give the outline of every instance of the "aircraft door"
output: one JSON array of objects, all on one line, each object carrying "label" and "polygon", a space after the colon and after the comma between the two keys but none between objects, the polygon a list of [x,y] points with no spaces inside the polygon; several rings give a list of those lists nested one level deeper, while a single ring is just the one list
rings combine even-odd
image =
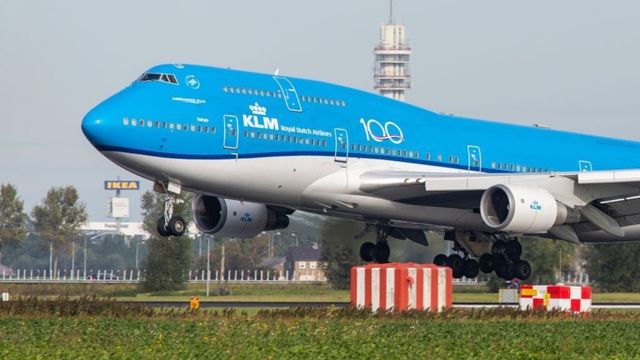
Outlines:
[{"label": "aircraft door", "polygon": [[282,92],[283,98],[288,109],[288,110],[296,112],[302,112],[301,104],[296,90],[292,83],[286,78],[282,77],[274,76],[274,79],[278,85]]},{"label": "aircraft door", "polygon": [[579,168],[580,172],[588,172],[592,171],[592,164],[590,161],[580,160],[579,163]]},{"label": "aircraft door", "polygon": [[335,147],[335,156],[334,158],[336,162],[346,163],[348,159],[349,145],[348,137],[348,133],[346,129],[340,129],[334,129]]},{"label": "aircraft door", "polygon": [[224,130],[223,137],[223,145],[225,149],[234,150],[238,148],[238,117],[231,115],[224,115],[223,123]]},{"label": "aircraft door", "polygon": [[482,159],[481,150],[479,146],[472,145],[468,145],[468,172],[482,172]]}]

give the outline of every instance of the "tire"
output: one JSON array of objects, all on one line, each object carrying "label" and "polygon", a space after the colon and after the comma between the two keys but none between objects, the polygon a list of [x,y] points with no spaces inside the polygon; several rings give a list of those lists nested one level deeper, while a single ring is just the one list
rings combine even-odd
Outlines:
[{"label": "tire", "polygon": [[506,264],[506,266],[503,273],[504,277],[503,276],[504,279],[509,281],[514,279],[515,277],[513,264]]},{"label": "tire", "polygon": [[390,254],[390,249],[389,245],[385,242],[383,243],[379,243],[375,245],[375,249],[374,253],[376,261],[377,262],[382,264],[388,262]]},{"label": "tire", "polygon": [[494,271],[494,263],[493,256],[490,254],[484,254],[480,257],[479,262],[479,269],[484,273],[490,273]]},{"label": "tire", "polygon": [[492,246],[492,254],[497,255],[504,255],[506,250],[506,244],[505,242],[501,240],[498,240],[494,242]]},{"label": "tire", "polygon": [[505,252],[508,257],[515,262],[516,262],[521,259],[520,258],[522,254],[522,246],[518,240],[511,240],[506,243],[505,248]]},{"label": "tire", "polygon": [[180,216],[175,215],[171,218],[167,227],[167,229],[170,233],[172,235],[178,237],[183,236],[186,231],[186,223],[184,219]]},{"label": "tire", "polygon": [[371,262],[375,259],[373,255],[375,250],[375,245],[370,242],[366,242],[361,245],[360,250],[360,256],[363,261],[367,262]]},{"label": "tire", "polygon": [[464,275],[464,260],[460,256],[456,254],[453,254],[448,257],[447,262],[447,266],[451,268],[453,273],[453,278],[462,278]]},{"label": "tire", "polygon": [[439,254],[435,256],[433,262],[436,266],[447,266],[447,256],[443,254]]},{"label": "tire", "polygon": [[505,279],[508,265],[504,259],[494,255],[492,257],[494,270],[496,274],[499,278]]},{"label": "tire", "polygon": [[532,274],[532,270],[531,266],[528,261],[524,260],[519,260],[514,264],[513,268],[515,277],[523,281],[527,280],[531,275]]},{"label": "tire", "polygon": [[160,217],[157,222],[157,230],[159,235],[163,237],[166,237],[170,235],[170,233],[167,226],[166,227],[164,217]]},{"label": "tire", "polygon": [[467,259],[464,263],[464,277],[469,278],[467,279],[472,279],[478,276],[479,270],[479,265],[477,261],[472,259]]}]

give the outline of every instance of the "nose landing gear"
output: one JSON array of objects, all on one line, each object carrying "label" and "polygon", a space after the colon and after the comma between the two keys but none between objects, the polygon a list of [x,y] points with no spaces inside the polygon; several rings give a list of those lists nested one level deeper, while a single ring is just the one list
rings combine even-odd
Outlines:
[{"label": "nose landing gear", "polygon": [[165,202],[164,215],[157,220],[157,230],[160,236],[166,237],[169,236],[181,237],[186,231],[186,222],[182,216],[173,214],[173,205],[183,203],[184,201],[171,194],[167,194],[165,197]]}]

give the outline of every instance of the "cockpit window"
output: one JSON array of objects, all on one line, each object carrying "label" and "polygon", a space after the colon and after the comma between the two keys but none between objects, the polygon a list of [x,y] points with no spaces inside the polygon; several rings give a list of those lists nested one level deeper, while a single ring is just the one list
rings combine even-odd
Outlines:
[{"label": "cockpit window", "polygon": [[163,82],[177,85],[178,83],[176,76],[172,74],[150,73],[145,73],[137,80],[140,82]]}]

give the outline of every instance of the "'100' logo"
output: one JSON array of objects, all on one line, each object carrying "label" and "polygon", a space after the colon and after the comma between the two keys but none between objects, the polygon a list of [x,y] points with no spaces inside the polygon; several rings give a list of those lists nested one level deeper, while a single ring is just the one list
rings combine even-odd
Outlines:
[{"label": "'100' logo", "polygon": [[403,142],[404,138],[403,133],[401,129],[398,125],[393,122],[389,121],[383,124],[378,121],[374,119],[370,119],[367,121],[362,117],[360,121],[363,127],[368,141],[373,140],[376,142],[381,142],[385,140],[388,140],[395,144],[399,144]]}]

